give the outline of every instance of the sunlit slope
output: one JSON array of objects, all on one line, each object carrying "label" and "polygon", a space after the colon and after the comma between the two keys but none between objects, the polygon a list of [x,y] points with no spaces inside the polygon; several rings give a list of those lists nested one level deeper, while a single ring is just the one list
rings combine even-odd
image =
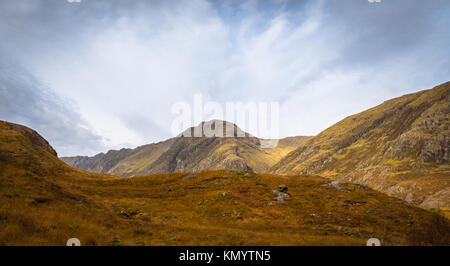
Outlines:
[{"label": "sunlit slope", "polygon": [[[198,126],[188,129],[177,137],[159,143],[146,145],[133,149],[125,149],[99,154],[93,157],[65,157],[61,159],[70,165],[77,168],[100,173],[108,173],[127,177],[134,176],[140,176],[158,173],[180,172],[205,170],[234,169],[249,170],[259,172],[266,172],[284,156],[296,148],[310,137],[292,137],[280,140],[278,147],[271,149],[265,149],[261,147],[261,139],[252,136],[244,132],[235,125],[224,121],[215,120],[202,123]],[[227,124],[234,128],[233,137],[207,137],[203,135],[196,137],[181,137],[184,132],[191,132],[190,136],[194,136],[194,130],[202,127],[204,123],[222,123],[225,132]],[[243,137],[239,137],[238,132],[242,133]]]},{"label": "sunlit slope", "polygon": [[1,170],[2,174],[6,173],[10,168],[13,169],[19,168],[23,170],[40,173],[47,171],[51,171],[54,169],[61,169],[65,166],[58,160],[56,151],[50,146],[48,142],[32,129],[16,124],[0,121],[0,162],[2,166]]},{"label": "sunlit slope", "polygon": [[315,174],[340,180],[355,182],[367,185],[375,189],[386,192],[426,208],[433,208],[445,206],[450,206],[450,168],[449,164],[450,156],[450,81],[430,90],[427,90],[393,99],[366,111],[349,117],[337,123],[303,144],[284,158],[272,168],[275,173],[282,173]]},{"label": "sunlit slope", "polygon": [[[101,182],[106,179],[110,179],[115,177],[98,175],[71,168],[58,159],[53,149],[44,139],[31,129],[15,124],[0,121],[0,245],[61,245],[63,239],[69,237],[75,228],[81,235],[97,235],[99,239],[110,236],[113,232],[105,232],[104,221],[110,211],[101,203],[92,198],[88,198],[77,190],[77,184],[88,182]],[[99,230],[102,225],[104,229]]]},{"label": "sunlit slope", "polygon": [[[65,245],[67,239],[74,237],[79,238],[83,245],[364,245],[369,237],[380,237],[385,245],[406,244],[448,244],[448,221],[440,219],[435,214],[406,204],[402,201],[364,187],[350,184],[331,184],[323,178],[304,176],[281,176],[230,170],[200,172],[195,174],[183,173],[162,174],[143,177],[126,178],[90,173],[71,168],[60,161],[44,147],[34,144],[18,131],[12,129],[8,123],[2,123],[0,129],[0,229],[0,245]],[[290,196],[279,204],[273,192],[280,185],[287,185]],[[439,235],[426,228],[438,229]]]}]

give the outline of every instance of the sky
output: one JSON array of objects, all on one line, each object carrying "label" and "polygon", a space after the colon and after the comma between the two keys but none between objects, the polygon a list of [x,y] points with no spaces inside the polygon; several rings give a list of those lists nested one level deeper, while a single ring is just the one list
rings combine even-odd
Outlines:
[{"label": "sky", "polygon": [[60,156],[91,155],[111,149],[128,148],[164,140],[173,136],[170,125],[176,116],[170,111],[175,102],[192,103],[195,94],[202,94],[204,101],[227,102],[278,102],[280,110],[280,136],[315,135],[344,118],[377,105],[391,98],[433,87],[450,79],[450,0],[384,0],[372,3],[366,0],[320,1],[263,0],[259,1],[225,0],[221,1],[193,0],[162,1],[140,0],[82,0],[78,3],[65,0],[1,0],[0,5],[0,119],[26,125],[38,131],[57,151]]}]

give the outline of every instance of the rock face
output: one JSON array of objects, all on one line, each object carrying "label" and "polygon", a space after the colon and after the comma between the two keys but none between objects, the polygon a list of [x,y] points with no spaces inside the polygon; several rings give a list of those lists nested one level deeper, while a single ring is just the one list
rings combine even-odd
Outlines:
[{"label": "rock face", "polygon": [[380,105],[358,114],[346,118],[322,132],[317,136],[300,145],[297,149],[289,154],[273,167],[272,171],[276,173],[294,173],[319,175],[342,181],[359,183],[422,206],[436,206],[438,201],[442,206],[450,206],[450,201],[447,196],[450,191],[450,89],[450,81],[431,89],[407,95],[387,101]]},{"label": "rock face", "polygon": [[[101,173],[108,173],[127,177],[136,176],[141,176],[158,173],[185,172],[197,172],[203,170],[236,169],[260,172],[266,172],[285,155],[296,148],[310,137],[292,137],[280,140],[277,147],[272,149],[262,149],[261,144],[261,139],[252,136],[233,124],[224,121],[212,120],[186,130],[177,137],[159,143],[146,145],[133,149],[123,149],[119,151],[111,151],[91,157],[80,156],[60,158],[68,164],[80,169]],[[186,137],[195,136],[195,132],[202,128],[222,129],[224,133],[233,137],[210,137],[203,134],[199,137]]]},{"label": "rock face", "polygon": [[84,156],[68,157],[63,158],[62,160],[73,167],[78,168],[89,171],[101,173],[106,173],[110,170],[121,160],[127,157],[131,153],[131,149],[123,149],[119,151],[109,151],[105,154],[106,153],[101,153],[95,156],[91,157]]}]

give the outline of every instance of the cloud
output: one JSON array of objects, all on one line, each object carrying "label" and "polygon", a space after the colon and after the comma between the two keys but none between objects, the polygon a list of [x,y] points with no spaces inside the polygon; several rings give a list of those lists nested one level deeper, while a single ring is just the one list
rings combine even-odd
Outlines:
[{"label": "cloud", "polygon": [[57,151],[60,156],[80,154],[91,154],[97,150],[105,148],[102,142],[102,138],[94,133],[88,123],[84,121],[68,102],[64,101],[47,88],[41,84],[29,73],[24,68],[15,65],[3,56],[0,56],[0,119],[25,125],[38,131]]},{"label": "cloud", "polygon": [[424,50],[433,51],[433,55],[437,55],[449,49],[433,50],[430,46],[437,42],[442,42],[442,37],[450,33],[449,29],[444,25],[439,25],[444,12],[450,10],[450,3],[444,0],[428,1],[413,1],[403,0],[391,1],[387,0],[380,3],[370,3],[366,1],[350,0],[346,1],[330,1],[323,5],[323,12],[327,15],[325,23],[329,25],[334,24],[342,30],[342,37],[335,40],[338,44],[345,41],[345,48],[341,60],[345,65],[351,63],[354,68],[363,65],[371,65],[383,63],[387,60],[394,60],[420,53]]}]

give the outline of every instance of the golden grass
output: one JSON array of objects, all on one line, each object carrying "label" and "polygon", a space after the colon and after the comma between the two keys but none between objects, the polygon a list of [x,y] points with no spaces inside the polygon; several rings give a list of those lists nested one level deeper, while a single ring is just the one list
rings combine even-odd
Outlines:
[{"label": "golden grass", "polygon": [[[64,245],[69,238],[75,237],[80,239],[83,245],[364,245],[368,238],[375,237],[382,239],[384,245],[408,245],[413,232],[424,232],[425,227],[437,214],[411,206],[402,201],[357,185],[343,184],[341,191],[325,185],[330,181],[323,178],[310,176],[261,174],[237,170],[206,171],[194,174],[186,173],[161,174],[134,178],[122,178],[109,175],[95,174],[71,168],[42,148],[33,144],[18,132],[5,128],[0,123],[0,245]],[[273,192],[281,183],[288,186],[291,197],[283,203],[275,203]],[[421,239],[435,239],[424,235]],[[448,244],[448,234],[444,240]]]},{"label": "golden grass", "polygon": [[[328,182],[323,178],[304,176],[282,176],[250,173],[241,171],[210,171],[191,176],[187,174],[164,174],[128,179],[106,176],[84,177],[83,173],[69,171],[53,176],[40,177],[21,172],[2,174],[0,196],[1,205],[0,210],[0,245],[63,245],[68,238],[77,237],[86,245],[363,245],[369,237],[384,237],[384,245],[407,245],[409,222],[425,220],[432,213],[403,204],[403,202],[374,191],[366,191],[350,184],[343,186],[350,192],[341,192],[323,185]],[[267,206],[275,198],[271,191],[281,184],[286,184],[292,197],[284,203]],[[130,217],[120,215],[121,211],[126,212]]]}]

